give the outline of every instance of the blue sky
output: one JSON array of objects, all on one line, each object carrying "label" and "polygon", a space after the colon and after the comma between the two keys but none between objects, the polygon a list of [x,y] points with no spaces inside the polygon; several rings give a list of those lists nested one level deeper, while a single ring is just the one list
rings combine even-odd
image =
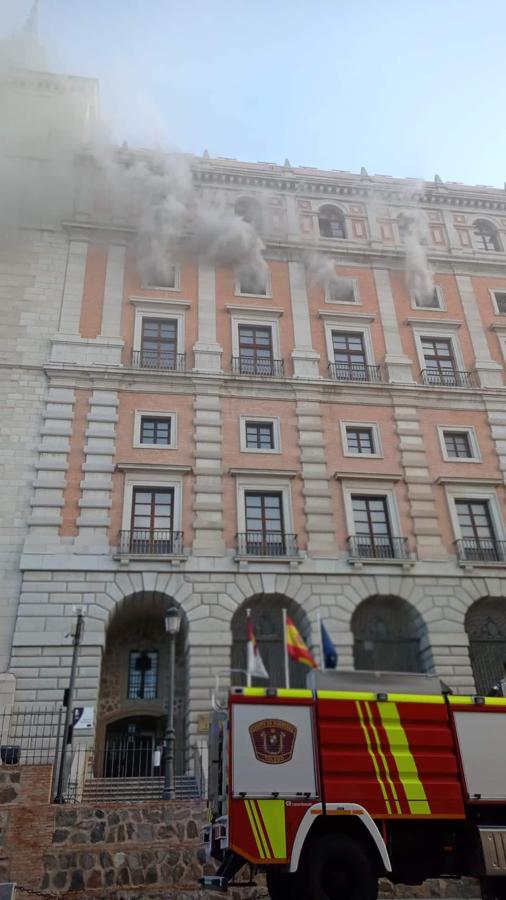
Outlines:
[{"label": "blue sky", "polygon": [[[444,180],[503,186],[505,179],[506,118],[504,114],[504,36],[506,32],[506,0],[384,0],[165,0],[40,0],[40,33],[51,52],[56,70],[98,77],[101,84],[102,108],[116,139],[144,145],[163,142],[197,154],[207,147],[211,155],[283,163],[287,156],[292,164],[358,171],[364,165],[371,173],[432,178],[436,171]],[[31,5],[31,0],[0,0],[0,34],[6,34],[20,24]]]}]

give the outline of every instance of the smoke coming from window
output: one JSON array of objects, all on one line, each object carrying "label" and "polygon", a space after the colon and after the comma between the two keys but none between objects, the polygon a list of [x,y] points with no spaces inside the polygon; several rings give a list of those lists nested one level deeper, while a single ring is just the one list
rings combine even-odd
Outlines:
[{"label": "smoke coming from window", "polygon": [[334,261],[329,257],[317,252],[307,254],[305,261],[307,276],[310,283],[316,284],[325,288],[333,300],[343,302],[350,301],[350,296],[353,302],[354,283],[352,279],[343,277],[336,274]]}]

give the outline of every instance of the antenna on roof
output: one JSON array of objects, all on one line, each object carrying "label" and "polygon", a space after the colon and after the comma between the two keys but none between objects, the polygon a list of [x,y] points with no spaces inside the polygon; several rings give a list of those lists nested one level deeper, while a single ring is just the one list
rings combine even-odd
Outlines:
[{"label": "antenna on roof", "polygon": [[437,185],[443,184],[443,182],[441,178],[438,174],[435,174],[434,179],[434,183]]},{"label": "antenna on roof", "polygon": [[284,167],[287,168],[291,168],[291,164],[288,158],[285,158]]},{"label": "antenna on roof", "polygon": [[202,156],[203,159],[209,159],[209,153],[207,149],[204,149]]},{"label": "antenna on roof", "polygon": [[362,166],[360,172],[361,177],[369,177],[369,174],[364,166]]}]

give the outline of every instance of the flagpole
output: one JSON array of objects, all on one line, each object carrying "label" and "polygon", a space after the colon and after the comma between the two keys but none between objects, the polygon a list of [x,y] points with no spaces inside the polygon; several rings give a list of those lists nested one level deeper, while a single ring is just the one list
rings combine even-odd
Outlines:
[{"label": "flagpole", "polygon": [[[247,621],[247,659],[248,661],[249,647],[249,628],[251,612],[251,609],[248,608],[246,611]],[[247,686],[248,688],[252,686],[252,677],[247,664]]]},{"label": "flagpole", "polygon": [[321,613],[319,610],[317,613],[317,618],[319,638],[319,643],[321,658],[321,667],[324,671],[326,667],[324,651],[322,630],[321,623]]},{"label": "flagpole", "polygon": [[287,613],[286,609],[282,609],[283,623],[283,635],[284,657],[285,681],[285,686],[288,690],[290,687],[289,660],[288,650],[287,633]]}]

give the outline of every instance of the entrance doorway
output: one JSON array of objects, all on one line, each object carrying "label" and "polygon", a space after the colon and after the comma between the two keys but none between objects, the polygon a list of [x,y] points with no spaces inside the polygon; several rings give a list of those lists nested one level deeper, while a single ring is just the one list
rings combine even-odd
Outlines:
[{"label": "entrance doorway", "polygon": [[145,716],[138,716],[118,720],[107,727],[102,775],[109,778],[116,777],[120,778],[129,777],[150,777],[162,774],[163,720],[157,718]]}]

